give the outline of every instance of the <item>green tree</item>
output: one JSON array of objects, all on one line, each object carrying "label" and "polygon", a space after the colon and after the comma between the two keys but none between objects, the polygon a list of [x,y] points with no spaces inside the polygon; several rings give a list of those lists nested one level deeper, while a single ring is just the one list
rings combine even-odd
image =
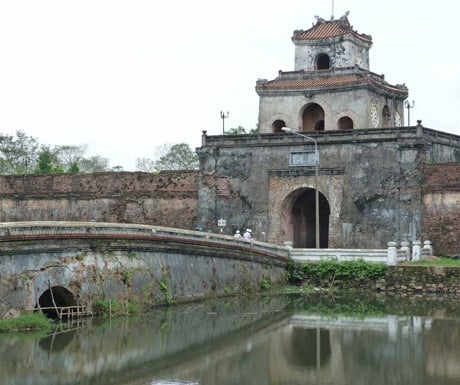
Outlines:
[{"label": "green tree", "polygon": [[53,173],[53,161],[52,159],[53,157],[51,153],[48,149],[44,149],[40,154],[38,158],[38,162],[37,166],[35,170],[35,173],[40,174],[49,174]]},{"label": "green tree", "polygon": [[10,135],[0,134],[0,174],[25,174],[33,172],[36,173],[55,173],[70,172],[74,173],[83,172],[122,171],[120,166],[111,169],[109,165],[109,160],[99,156],[85,157],[87,146],[86,144],[74,145],[59,145],[52,148],[47,145],[40,145],[35,138],[29,136],[21,131],[17,131],[16,136]]},{"label": "green tree", "polygon": [[198,169],[199,164],[198,159],[198,155],[191,150],[190,146],[186,143],[181,143],[179,144],[172,145],[168,153],[163,156],[157,161],[155,163],[155,169],[160,171],[161,170],[191,170]]},{"label": "green tree", "polygon": [[148,172],[152,172],[155,171],[155,161],[149,158],[143,157],[139,157],[141,158],[137,158],[136,163],[136,169],[140,171]]},{"label": "green tree", "polygon": [[225,135],[243,135],[248,134],[253,135],[258,133],[258,125],[256,125],[256,128],[252,129],[251,128],[248,132],[244,127],[240,126],[236,127],[238,128],[231,128],[225,132]]},{"label": "green tree", "polygon": [[27,135],[22,131],[17,131],[15,136],[0,134],[0,173],[5,174],[26,174],[31,172],[34,170],[38,157],[38,153],[39,145],[36,139]]},{"label": "green tree", "polygon": [[68,172],[71,173],[79,173],[80,169],[77,163],[76,162],[74,163],[68,168]]},{"label": "green tree", "polygon": [[147,158],[138,158],[136,164],[136,169],[142,171],[150,172],[166,170],[191,170],[198,169],[199,165],[198,156],[190,147],[187,143],[173,144],[167,144],[156,148],[155,153],[161,155],[154,160]]},{"label": "green tree", "polygon": [[63,145],[55,146],[53,150],[57,159],[57,163],[62,166],[62,168],[66,170],[70,170],[75,165],[79,166],[80,162],[84,159],[84,156],[87,150],[87,144],[81,144],[79,145]]},{"label": "green tree", "polygon": [[97,156],[92,156],[88,158],[84,158],[79,161],[79,165],[81,173],[82,172],[88,173],[95,172],[103,172],[108,171],[110,170],[109,161],[107,158],[104,158],[100,156],[96,155]]}]

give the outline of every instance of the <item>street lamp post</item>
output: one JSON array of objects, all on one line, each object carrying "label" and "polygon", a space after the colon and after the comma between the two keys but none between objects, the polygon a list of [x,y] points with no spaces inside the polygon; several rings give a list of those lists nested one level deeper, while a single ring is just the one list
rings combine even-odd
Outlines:
[{"label": "street lamp post", "polygon": [[220,116],[222,120],[222,135],[226,134],[225,133],[225,119],[229,117],[229,112],[227,111],[226,115],[222,110],[220,113]]},{"label": "street lamp post", "polygon": [[404,104],[404,107],[407,108],[408,118],[408,126],[410,126],[410,109],[414,108],[415,104],[415,102],[413,99],[412,104],[406,100]]},{"label": "street lamp post", "polygon": [[320,236],[319,215],[319,201],[318,180],[319,158],[319,154],[318,150],[317,141],[313,138],[295,131],[293,129],[286,127],[282,127],[282,130],[287,133],[291,133],[311,141],[314,142],[315,148],[315,216],[316,248],[319,249],[320,247]]}]

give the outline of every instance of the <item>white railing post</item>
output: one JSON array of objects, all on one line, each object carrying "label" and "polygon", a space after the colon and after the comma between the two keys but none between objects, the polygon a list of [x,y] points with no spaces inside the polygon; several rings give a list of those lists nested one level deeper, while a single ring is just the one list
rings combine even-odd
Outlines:
[{"label": "white railing post", "polygon": [[396,265],[397,250],[396,245],[397,247],[397,243],[393,241],[391,241],[387,243],[388,247],[387,252],[387,265],[393,266]]},{"label": "white railing post", "polygon": [[410,261],[411,260],[411,256],[410,247],[409,248],[410,243],[407,241],[402,241],[401,244],[401,249],[406,255],[406,261]]},{"label": "white railing post", "polygon": [[415,261],[419,261],[421,258],[421,243],[419,240],[415,240],[413,241],[412,252],[412,260]]},{"label": "white railing post", "polygon": [[423,249],[425,252],[427,256],[433,256],[433,249],[431,243],[431,241],[427,240],[425,241],[424,242]]}]

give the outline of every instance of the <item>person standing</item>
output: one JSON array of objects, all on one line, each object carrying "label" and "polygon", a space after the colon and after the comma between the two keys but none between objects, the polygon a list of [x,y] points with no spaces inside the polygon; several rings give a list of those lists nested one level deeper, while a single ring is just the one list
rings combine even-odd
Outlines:
[{"label": "person standing", "polygon": [[243,238],[247,240],[251,240],[253,239],[252,234],[252,233],[251,229],[248,228],[243,235]]},{"label": "person standing", "polygon": [[240,230],[236,230],[235,234],[234,235],[235,238],[242,238],[241,233],[240,235]]}]

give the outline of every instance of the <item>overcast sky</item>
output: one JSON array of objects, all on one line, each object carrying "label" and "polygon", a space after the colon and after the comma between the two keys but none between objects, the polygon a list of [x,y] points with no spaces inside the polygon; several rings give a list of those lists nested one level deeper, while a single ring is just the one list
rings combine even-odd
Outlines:
[{"label": "overcast sky", "polygon": [[[88,155],[99,155],[110,159],[111,166],[121,165],[126,170],[134,170],[137,157],[153,158],[155,148],[164,144],[187,142],[193,148],[200,145],[202,129],[216,135],[222,132],[221,110],[230,112],[224,127],[256,128],[259,99],[254,89],[257,78],[275,79],[279,70],[294,70],[294,48],[291,37],[294,30],[311,28],[315,14],[327,19],[332,15],[332,0],[232,0],[173,0],[169,1],[139,0],[0,0],[0,134],[14,134],[18,129],[35,138],[42,144],[57,145],[88,144]],[[411,110],[411,125],[421,118],[424,126],[460,135],[460,83],[458,33],[459,2],[452,0],[334,0],[334,14],[337,19],[349,10],[349,21],[358,32],[372,35],[374,44],[370,52],[370,70],[383,75],[390,84],[405,83],[409,89],[409,101],[415,100],[415,108]]]}]

